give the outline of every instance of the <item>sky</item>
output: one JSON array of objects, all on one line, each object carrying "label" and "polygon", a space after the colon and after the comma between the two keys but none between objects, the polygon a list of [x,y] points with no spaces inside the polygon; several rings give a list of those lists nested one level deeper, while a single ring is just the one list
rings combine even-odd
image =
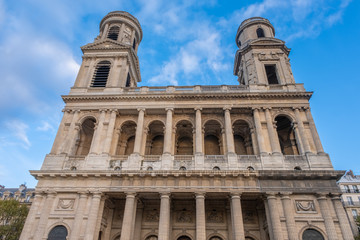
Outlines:
[{"label": "sky", "polygon": [[351,170],[360,175],[359,161],[360,137],[360,92],[359,61],[360,51],[359,41],[360,37],[360,1],[356,0],[238,0],[234,1],[216,0],[171,1],[163,0],[104,0],[100,1],[86,0],[31,0],[0,0],[0,184],[6,187],[17,187],[24,182],[29,187],[35,187],[36,181],[28,171],[40,169],[45,156],[50,152],[62,115],[64,104],[60,96],[68,93],[75,80],[82,58],[80,47],[92,42],[99,33],[99,23],[108,12],[118,10],[127,11],[137,18],[141,24],[143,32],[143,38],[138,51],[142,80],[139,86],[196,85],[238,85],[237,77],[233,75],[234,56],[237,49],[235,38],[238,27],[242,21],[249,17],[260,16],[269,19],[275,28],[276,38],[286,41],[287,46],[292,49],[290,56],[294,76],[297,83],[303,83],[307,91],[315,91],[310,103],[315,122],[325,150],[330,156],[336,170]]}]

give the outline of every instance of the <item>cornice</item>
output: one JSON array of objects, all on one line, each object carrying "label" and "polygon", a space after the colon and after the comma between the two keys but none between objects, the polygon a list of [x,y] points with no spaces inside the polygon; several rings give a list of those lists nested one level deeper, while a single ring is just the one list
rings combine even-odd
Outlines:
[{"label": "cornice", "polygon": [[194,99],[198,100],[215,99],[273,99],[284,99],[288,98],[292,99],[297,98],[309,100],[312,96],[312,92],[289,92],[267,93],[211,93],[208,92],[204,93],[187,94],[183,93],[167,93],[155,94],[157,93],[149,94],[130,94],[108,95],[90,95],[92,94],[84,95],[63,95],[62,98],[65,103],[76,102],[97,101],[108,101],[131,100],[175,100]]}]

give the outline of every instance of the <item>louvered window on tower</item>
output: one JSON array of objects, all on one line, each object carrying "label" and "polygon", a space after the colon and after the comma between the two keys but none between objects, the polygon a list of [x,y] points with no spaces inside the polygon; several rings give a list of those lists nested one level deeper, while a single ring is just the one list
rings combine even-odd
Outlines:
[{"label": "louvered window on tower", "polygon": [[106,85],[110,69],[110,67],[111,63],[108,61],[103,61],[99,63],[98,64],[96,68],[92,81],[91,87],[106,87]]},{"label": "louvered window on tower", "polygon": [[116,41],[118,37],[120,29],[118,26],[115,26],[111,27],[108,33],[108,38]]}]

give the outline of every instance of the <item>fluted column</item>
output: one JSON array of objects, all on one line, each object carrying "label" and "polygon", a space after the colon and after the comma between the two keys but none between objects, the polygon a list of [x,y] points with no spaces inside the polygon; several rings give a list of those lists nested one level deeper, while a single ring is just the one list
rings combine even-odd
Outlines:
[{"label": "fluted column", "polygon": [[41,206],[41,213],[39,222],[37,227],[34,227],[37,229],[33,239],[41,239],[44,237],[45,233],[46,226],[49,220],[49,216],[52,211],[53,206],[54,204],[54,200],[56,196],[56,193],[54,192],[48,192],[43,206]]},{"label": "fluted column", "polygon": [[73,113],[73,115],[68,131],[67,135],[60,148],[60,152],[63,153],[70,153],[70,149],[75,145],[76,137],[76,136],[78,132],[76,129],[78,118],[78,116],[80,112],[79,110],[75,110]]},{"label": "fluted column", "polygon": [[169,240],[170,228],[170,193],[161,193],[160,213],[159,224],[159,234],[158,239],[161,240]]},{"label": "fluted column", "polygon": [[235,153],[234,139],[232,127],[230,112],[231,108],[224,108],[225,126],[225,134],[227,149],[227,153]]},{"label": "fluted column", "polygon": [[203,147],[202,132],[202,128],[201,111],[203,109],[199,108],[195,108],[196,114],[196,122],[195,133],[195,150],[196,154],[203,154]]},{"label": "fluted column", "polygon": [[89,212],[88,217],[85,234],[85,240],[94,240],[94,237],[97,236],[98,233],[95,232],[97,220],[99,216],[98,215],[99,210],[100,206],[101,194],[100,192],[94,192],[92,198],[91,207]]},{"label": "fluted column", "polygon": [[324,153],[324,150],[319,136],[317,130],[311,113],[310,108],[306,108],[305,111],[307,119],[309,123],[309,125],[312,135],[316,149],[317,153]]},{"label": "fluted column", "polygon": [[205,209],[205,194],[203,193],[196,193],[195,198],[196,196],[196,240],[206,240],[206,228]]},{"label": "fluted column", "polygon": [[82,192],[80,193],[79,194],[79,202],[77,206],[76,212],[73,225],[72,227],[72,231],[70,233],[70,240],[78,240],[80,236],[80,231],[83,221],[84,211],[88,196],[86,192]]},{"label": "fluted column", "polygon": [[269,107],[265,109],[265,115],[267,124],[268,134],[269,132],[270,143],[273,154],[280,154],[281,152],[281,150],[278,136],[277,135],[276,131],[274,128],[274,123],[273,123]]},{"label": "fluted column", "polygon": [[141,148],[142,138],[144,125],[144,121],[145,109],[143,108],[141,108],[137,110],[139,111],[138,117],[136,131],[134,147],[134,153],[140,154]]},{"label": "fluted column", "polygon": [[295,222],[294,213],[294,209],[289,195],[291,194],[289,193],[280,193],[282,194],[281,198],[285,217],[286,221],[287,230],[288,234],[288,239],[291,240],[298,240],[298,239]]},{"label": "fluted column", "polygon": [[99,122],[97,124],[94,134],[90,149],[90,153],[99,153],[99,152],[101,145],[100,143],[101,139],[102,132],[103,128],[103,124],[105,119],[106,110],[105,109],[101,109],[100,112]]},{"label": "fluted column", "polygon": [[167,115],[166,120],[165,132],[164,139],[164,146],[163,153],[166,154],[171,154],[171,150],[173,142],[172,141],[173,117],[173,108],[166,108]]},{"label": "fluted column", "polygon": [[283,238],[281,225],[279,213],[277,207],[277,198],[274,193],[268,193],[267,195],[267,199],[269,211],[269,213],[271,221],[272,229],[274,237],[274,239],[278,240],[282,240]]},{"label": "fluted column", "polygon": [[112,109],[111,111],[110,118],[106,135],[106,137],[103,148],[103,153],[110,153],[111,143],[113,138],[114,132],[115,123],[117,114],[117,110],[116,109]]},{"label": "fluted column", "polygon": [[342,234],[342,239],[347,240],[353,240],[354,238],[350,224],[343,206],[341,202],[341,199],[339,195],[336,195],[332,197],[332,199],[336,214],[338,218],[340,227]]},{"label": "fluted column", "polygon": [[242,210],[241,203],[241,199],[240,194],[232,194],[231,197],[231,215],[232,219],[233,239],[236,240],[244,240],[245,238],[243,222]]},{"label": "fluted column", "polygon": [[328,204],[326,195],[324,194],[319,194],[317,199],[319,204],[321,213],[323,218],[324,218],[324,222],[326,230],[328,237],[329,240],[338,240],[338,237],[335,228],[335,224],[334,224]]},{"label": "fluted column", "polygon": [[255,125],[257,138],[260,154],[267,154],[266,150],[265,149],[265,145],[262,131],[262,127],[259,113],[259,109],[257,108],[256,107],[253,111]]},{"label": "fluted column", "polygon": [[27,218],[20,237],[20,240],[26,240],[32,237],[31,235],[32,231],[34,228],[34,224],[35,218],[39,208],[42,201],[43,196],[39,192],[35,192],[35,196],[32,202],[31,207],[28,214]]},{"label": "fluted column", "polygon": [[134,213],[135,209],[136,193],[133,193],[131,192],[126,194],[126,199],[124,212],[123,217],[121,233],[121,240],[131,240],[131,233],[132,235]]},{"label": "fluted column", "polygon": [[294,108],[296,120],[298,124],[298,127],[300,135],[303,145],[305,152],[307,153],[311,152],[310,146],[306,135],[302,119],[301,118],[299,108]]}]

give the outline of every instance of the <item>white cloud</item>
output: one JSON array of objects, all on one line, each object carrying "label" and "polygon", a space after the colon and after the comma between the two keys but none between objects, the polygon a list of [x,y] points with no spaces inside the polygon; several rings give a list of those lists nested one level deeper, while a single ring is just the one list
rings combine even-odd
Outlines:
[{"label": "white cloud", "polygon": [[46,131],[44,132],[51,130],[49,131],[54,131],[54,127],[49,123],[46,121],[42,121],[42,125],[37,127],[36,129],[39,131]]},{"label": "white cloud", "polygon": [[29,127],[28,125],[24,123],[19,120],[14,120],[6,122],[6,127],[10,130],[11,134],[21,141],[23,146],[27,149],[31,146],[31,144],[28,138],[27,134],[27,130]]}]

